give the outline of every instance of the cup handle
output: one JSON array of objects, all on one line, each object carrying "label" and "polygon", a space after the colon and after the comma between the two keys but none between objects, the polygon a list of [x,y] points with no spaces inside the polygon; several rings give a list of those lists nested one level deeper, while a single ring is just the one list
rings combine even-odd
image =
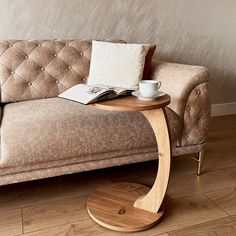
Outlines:
[{"label": "cup handle", "polygon": [[161,86],[161,81],[159,81],[158,86],[158,90]]}]

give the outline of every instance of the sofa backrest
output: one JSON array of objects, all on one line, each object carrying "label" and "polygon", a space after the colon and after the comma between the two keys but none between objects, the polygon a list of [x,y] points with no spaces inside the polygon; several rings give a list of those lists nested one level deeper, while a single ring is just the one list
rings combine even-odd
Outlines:
[{"label": "sofa backrest", "polygon": [[6,41],[0,41],[0,68],[1,98],[1,103],[15,102],[19,101],[54,97],[65,90],[79,83],[85,83],[88,76],[91,54],[91,42],[83,40],[8,40]]}]

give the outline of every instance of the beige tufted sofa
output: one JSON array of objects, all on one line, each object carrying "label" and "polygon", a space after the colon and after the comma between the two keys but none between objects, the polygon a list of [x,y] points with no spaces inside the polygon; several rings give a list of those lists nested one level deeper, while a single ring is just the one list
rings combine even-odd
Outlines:
[{"label": "beige tufted sofa", "polygon": [[[86,83],[89,71],[91,48],[91,42],[82,40],[25,40],[21,41],[0,41],[1,120],[0,185],[37,179],[114,166],[151,160],[157,158],[157,148],[152,130],[143,115],[139,113],[120,113],[99,110],[70,101],[57,98],[58,94],[78,83]],[[201,163],[206,135],[207,124],[210,116],[210,104],[208,90],[208,83],[209,77],[207,69],[203,67],[155,61],[152,65],[152,72],[151,79],[162,80],[162,90],[170,94],[172,98],[171,103],[167,109],[173,152],[173,156],[196,153],[197,160]]]}]

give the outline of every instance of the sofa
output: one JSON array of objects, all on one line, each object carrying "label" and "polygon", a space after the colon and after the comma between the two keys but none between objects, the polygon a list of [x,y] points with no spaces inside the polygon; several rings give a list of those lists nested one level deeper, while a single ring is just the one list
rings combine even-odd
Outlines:
[{"label": "sofa", "polygon": [[[89,71],[91,52],[91,40],[6,40],[0,42],[1,124],[0,185],[3,185],[32,180],[115,166],[157,159],[158,148],[150,125],[141,113],[117,112],[98,110],[89,105],[87,106],[57,97],[58,94],[79,83],[86,83]],[[198,174],[200,174],[200,166],[202,162],[208,122],[210,117],[210,106],[208,82],[209,74],[206,67],[179,64],[160,61],[153,61],[150,79],[163,81],[161,89],[171,96],[171,103],[166,109],[170,134],[173,157],[181,155],[193,154],[198,162]]]}]

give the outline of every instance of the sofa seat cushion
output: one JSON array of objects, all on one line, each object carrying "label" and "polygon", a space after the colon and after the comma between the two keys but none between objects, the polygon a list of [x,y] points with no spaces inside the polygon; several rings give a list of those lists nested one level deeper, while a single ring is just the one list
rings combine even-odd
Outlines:
[{"label": "sofa seat cushion", "polygon": [[[0,167],[9,167],[30,165],[34,164],[73,158],[77,163],[105,158],[110,158],[118,156],[132,155],[136,153],[144,152],[151,147],[156,151],[156,144],[153,132],[149,124],[142,114],[137,112],[125,113],[106,111],[96,109],[91,106],[85,106],[75,102],[58,98],[50,98],[37,100],[19,102],[5,105],[3,112],[1,135],[2,135]],[[170,114],[170,125],[173,121],[176,127],[176,117]],[[175,138],[179,130],[177,128],[171,129]]]}]

